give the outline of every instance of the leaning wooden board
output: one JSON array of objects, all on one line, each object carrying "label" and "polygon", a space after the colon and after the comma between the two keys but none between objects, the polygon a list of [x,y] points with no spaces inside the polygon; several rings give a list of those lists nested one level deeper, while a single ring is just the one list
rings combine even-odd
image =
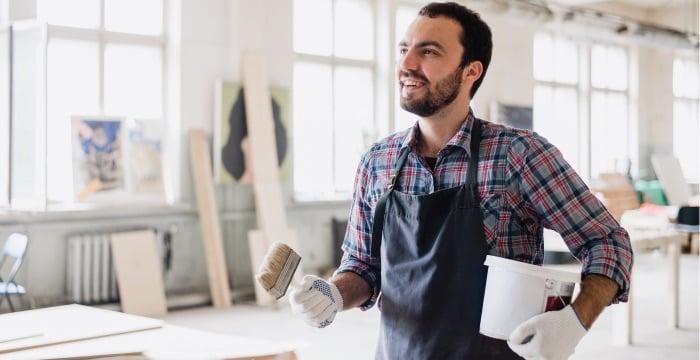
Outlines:
[{"label": "leaning wooden board", "polygon": [[0,327],[10,329],[14,328],[41,333],[41,335],[12,341],[0,342],[0,354],[13,351],[100,337],[141,331],[158,328],[164,324],[162,320],[154,319],[111,311],[93,308],[81,305],[74,304],[48,308],[11,313],[0,315]]},{"label": "leaning wooden board", "polygon": [[[280,182],[277,169],[278,162],[268,80],[264,57],[257,54],[245,54],[242,59],[243,84],[245,92],[246,121],[250,139],[253,171],[253,186],[255,194],[256,213],[259,232],[253,231],[249,232],[249,243],[251,251],[251,262],[253,273],[257,272],[265,254],[273,242],[281,241],[300,253],[294,230],[288,228]],[[256,300],[259,305],[268,305],[274,303],[268,295],[256,284]],[[294,274],[298,277],[302,274],[300,269]]]},{"label": "leaning wooden board", "polygon": [[202,130],[198,129],[189,130],[190,152],[190,157],[198,207],[201,228],[206,260],[211,295],[214,306],[218,308],[231,307],[231,297],[227,269],[225,261],[223,243],[218,210],[214,192],[213,178],[211,166],[211,157],[209,151],[209,146],[206,136]]},{"label": "leaning wooden board", "polygon": [[141,230],[137,231],[111,233],[111,246],[115,267],[122,311],[129,314],[149,316],[162,316],[167,314],[167,307],[160,260],[157,251],[155,233],[151,230]]}]

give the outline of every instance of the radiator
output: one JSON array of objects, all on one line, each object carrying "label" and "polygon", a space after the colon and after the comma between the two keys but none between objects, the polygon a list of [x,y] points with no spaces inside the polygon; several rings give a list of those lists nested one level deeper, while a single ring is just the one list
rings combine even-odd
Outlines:
[{"label": "radiator", "polygon": [[67,295],[73,302],[83,304],[98,304],[118,301],[117,281],[112,258],[109,233],[95,233],[91,234],[78,234],[68,237],[67,270]]}]

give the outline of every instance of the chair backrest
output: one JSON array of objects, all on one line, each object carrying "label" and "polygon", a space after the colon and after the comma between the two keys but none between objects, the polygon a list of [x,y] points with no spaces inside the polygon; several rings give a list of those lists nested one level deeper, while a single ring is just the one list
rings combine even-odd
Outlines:
[{"label": "chair backrest", "polygon": [[28,238],[27,235],[19,233],[14,233],[9,236],[4,245],[2,253],[0,256],[0,272],[2,271],[6,258],[10,257],[15,258],[14,264],[13,264],[9,273],[6,278],[4,275],[0,276],[0,281],[5,281],[9,283],[13,282],[16,275],[23,262],[28,242]]},{"label": "chair backrest", "polygon": [[8,238],[4,245],[3,250],[3,256],[11,256],[15,258],[21,258],[24,256],[27,246],[28,241],[28,237],[24,234],[16,233],[12,233]]}]

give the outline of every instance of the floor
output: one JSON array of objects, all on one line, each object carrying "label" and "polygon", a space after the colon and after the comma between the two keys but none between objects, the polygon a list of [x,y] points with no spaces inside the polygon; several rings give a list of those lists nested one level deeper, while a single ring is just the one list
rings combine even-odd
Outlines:
[{"label": "floor", "polygon": [[[636,254],[633,280],[635,298],[634,333],[635,345],[628,347],[611,346],[611,311],[604,312],[590,331],[579,345],[573,359],[619,360],[626,359],[642,360],[647,359],[698,359],[699,340],[698,323],[698,255],[683,255],[681,259],[680,300],[680,329],[672,330],[667,326],[666,301],[667,278],[663,264],[664,258],[661,253]],[[291,341],[300,345],[298,352],[300,360],[325,359],[373,359],[380,314],[376,309],[365,312],[354,310],[340,313],[332,325],[324,329],[315,329],[306,325],[286,308],[278,309],[266,309],[244,304],[235,306],[227,310],[216,310],[212,308],[191,309],[172,312],[166,317],[166,321],[173,324],[221,333],[256,337],[287,342]]]}]

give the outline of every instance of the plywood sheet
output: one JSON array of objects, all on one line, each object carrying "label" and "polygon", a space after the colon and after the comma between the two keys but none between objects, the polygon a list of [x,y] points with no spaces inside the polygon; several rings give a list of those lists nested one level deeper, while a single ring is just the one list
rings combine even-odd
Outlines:
[{"label": "plywood sheet", "polygon": [[114,355],[124,356],[130,359],[207,359],[264,360],[292,360],[296,359],[294,351],[296,345],[292,343],[276,342],[260,339],[219,334],[176,326],[166,325],[161,328],[139,332],[105,337],[50,346],[10,353],[0,354],[0,360],[17,359],[69,359],[103,357]]},{"label": "plywood sheet", "polygon": [[0,315],[0,328],[11,329],[19,329],[26,332],[38,332],[42,335],[12,341],[0,342],[0,354],[13,351],[100,337],[111,335],[129,333],[162,327],[163,322],[159,320],[112,311],[93,308],[81,305],[73,304],[48,308],[18,312]]},{"label": "plywood sheet", "polygon": [[151,230],[140,230],[142,231],[123,232],[111,234],[111,245],[117,278],[122,311],[130,314],[152,316],[163,316],[167,313],[167,309],[161,264],[156,246],[156,240],[155,233]]},{"label": "plywood sheet", "polygon": [[203,240],[211,295],[214,306],[220,308],[230,307],[231,303],[231,298],[223,245],[219,216],[216,200],[214,194],[214,187],[208,141],[203,131],[199,129],[194,129],[189,131],[190,151],[190,157]]}]

